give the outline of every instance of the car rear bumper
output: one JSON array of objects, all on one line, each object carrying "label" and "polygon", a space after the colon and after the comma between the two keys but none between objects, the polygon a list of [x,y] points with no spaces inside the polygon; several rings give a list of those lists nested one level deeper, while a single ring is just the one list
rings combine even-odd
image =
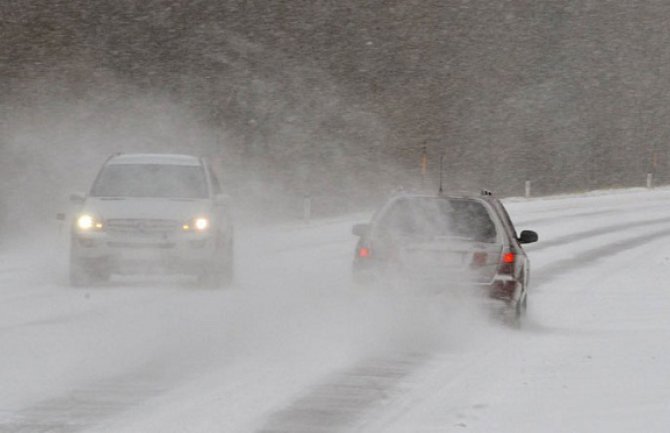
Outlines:
[{"label": "car rear bumper", "polygon": [[363,265],[359,262],[354,262],[353,271],[355,283],[369,285],[380,283],[384,285],[403,286],[413,289],[427,289],[433,291],[458,291],[459,293],[468,292],[485,297],[510,303],[516,303],[521,296],[521,284],[513,277],[505,275],[496,275],[492,278],[482,279],[480,275],[468,271],[449,269],[438,272],[406,272],[386,266],[377,266],[367,263]]}]

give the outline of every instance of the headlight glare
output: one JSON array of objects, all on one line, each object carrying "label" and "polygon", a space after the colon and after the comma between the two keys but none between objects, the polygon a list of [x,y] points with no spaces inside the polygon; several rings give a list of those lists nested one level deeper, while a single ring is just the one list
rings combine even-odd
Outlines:
[{"label": "headlight glare", "polygon": [[76,223],[77,228],[82,231],[99,230],[103,228],[102,222],[93,216],[89,214],[82,214],[77,218]]},{"label": "headlight glare", "polygon": [[205,217],[195,217],[182,225],[182,229],[185,231],[190,231],[203,232],[207,231],[210,227],[210,222],[209,218]]},{"label": "headlight glare", "polygon": [[194,226],[196,230],[201,231],[207,230],[209,227],[209,221],[208,219],[203,217],[199,217],[194,220]]}]

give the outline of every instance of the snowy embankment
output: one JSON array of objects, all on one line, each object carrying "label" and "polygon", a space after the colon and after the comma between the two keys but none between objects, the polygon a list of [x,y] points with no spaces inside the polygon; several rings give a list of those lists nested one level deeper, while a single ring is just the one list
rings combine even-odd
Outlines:
[{"label": "snowy embankment", "polygon": [[197,290],[187,279],[117,280],[104,287],[74,290],[65,286],[63,250],[50,245],[3,252],[0,260],[0,432],[84,431],[115,432],[309,432],[424,432],[447,431],[500,432],[630,432],[667,432],[670,426],[670,377],[664,373],[670,363],[670,293],[665,282],[670,260],[670,190],[659,188],[506,202],[517,229],[535,229],[541,241],[526,248],[533,264],[529,315],[520,330],[505,325],[472,306],[438,298],[398,293],[360,293],[348,284],[354,240],[349,227],[362,216],[258,229],[240,227],[237,238],[237,284],[229,291]]}]

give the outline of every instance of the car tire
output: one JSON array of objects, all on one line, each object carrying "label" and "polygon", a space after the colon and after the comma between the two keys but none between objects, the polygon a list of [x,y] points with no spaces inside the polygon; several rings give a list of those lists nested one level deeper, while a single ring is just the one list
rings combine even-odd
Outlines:
[{"label": "car tire", "polygon": [[226,288],[232,285],[234,278],[234,263],[232,257],[228,257],[224,265],[221,273],[220,271],[219,284],[221,287]]},{"label": "car tire", "polygon": [[515,315],[517,319],[519,319],[525,316],[527,311],[527,294],[524,289],[522,296],[517,302],[515,306]]},{"label": "car tire", "polygon": [[70,286],[75,287],[82,287],[90,285],[92,281],[91,275],[85,270],[81,264],[75,261],[71,261],[69,268],[69,278]]},{"label": "car tire", "polygon": [[217,289],[221,287],[221,274],[211,269],[202,272],[197,276],[198,282],[198,286],[202,288],[211,289]]},{"label": "car tire", "polygon": [[232,244],[229,245],[223,255],[223,259],[222,263],[216,263],[212,264],[202,271],[198,276],[198,285],[201,287],[215,289],[228,287],[233,284],[234,274],[234,261]]},{"label": "car tire", "polygon": [[71,258],[69,269],[69,282],[72,287],[84,287],[102,283],[109,280],[110,276],[109,272],[100,270],[87,268],[79,259]]},{"label": "car tire", "polygon": [[222,269],[222,273],[220,283],[223,287],[228,287],[233,284],[234,276],[234,245],[232,240],[230,240],[225,250],[224,259],[224,263]]},{"label": "car tire", "polygon": [[233,278],[232,273],[226,271],[222,271],[218,269],[212,269],[201,272],[197,277],[198,279],[198,285],[202,288],[213,289],[228,288],[232,283]]}]

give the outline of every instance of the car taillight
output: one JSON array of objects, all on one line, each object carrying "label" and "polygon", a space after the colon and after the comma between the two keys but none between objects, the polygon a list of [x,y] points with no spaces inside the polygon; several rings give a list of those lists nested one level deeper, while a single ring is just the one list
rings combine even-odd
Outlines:
[{"label": "car taillight", "polygon": [[503,254],[503,263],[514,263],[516,258],[514,253],[512,252],[508,252]]},{"label": "car taillight", "polygon": [[471,267],[481,267],[485,265],[486,265],[487,259],[487,253],[485,252],[475,252],[472,258]]},{"label": "car taillight", "polygon": [[514,274],[516,258],[516,254],[513,252],[505,252],[502,256],[501,261],[498,272],[502,274],[506,274],[510,275]]},{"label": "car taillight", "polygon": [[371,252],[369,248],[365,247],[360,247],[358,252],[358,256],[362,258],[365,258],[370,256]]}]

